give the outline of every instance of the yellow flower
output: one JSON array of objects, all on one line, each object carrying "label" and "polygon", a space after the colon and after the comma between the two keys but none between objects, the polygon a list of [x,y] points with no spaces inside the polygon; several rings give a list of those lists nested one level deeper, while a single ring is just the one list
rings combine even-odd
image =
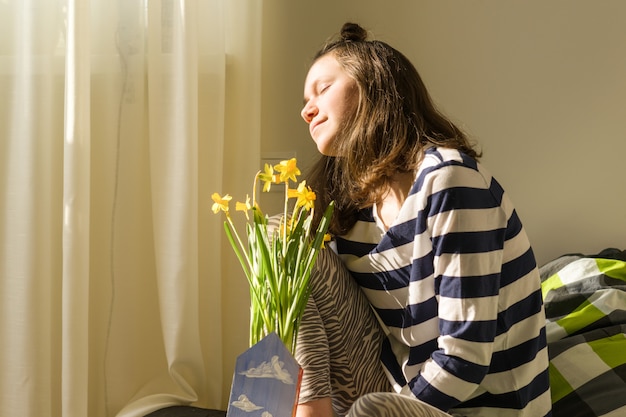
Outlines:
[{"label": "yellow flower", "polygon": [[[224,230],[251,288],[250,321],[250,345],[257,343],[266,335],[275,331],[290,351],[295,352],[295,338],[308,294],[307,288],[317,253],[327,240],[324,235],[328,229],[334,208],[333,202],[327,207],[316,231],[311,231],[315,194],[304,180],[296,187],[290,188],[289,180],[296,182],[296,177],[301,174],[294,159],[281,161],[278,165],[266,164],[254,177],[251,195],[246,195],[245,202],[236,202],[235,211],[244,211],[247,221],[245,225],[245,235],[248,239],[243,241],[229,212],[230,195],[212,194],[212,211],[217,214],[221,211],[225,213]],[[267,192],[273,184],[285,183],[284,209],[278,226],[262,212],[256,199],[259,181],[264,182],[263,191]],[[290,202],[292,197],[298,200],[294,203]]]},{"label": "yellow flower", "polygon": [[324,237],[321,246],[321,248],[325,248],[325,244],[326,242],[330,242],[332,239],[332,238],[331,234],[327,233],[323,235],[325,236]]},{"label": "yellow flower", "polygon": [[213,193],[212,196],[214,203],[212,207],[212,211],[217,214],[220,210],[228,214],[229,212],[229,208],[228,206],[229,202],[232,198],[231,196],[227,194],[222,197],[217,193]]},{"label": "yellow flower", "polygon": [[280,182],[286,182],[290,180],[297,182],[296,176],[300,175],[301,173],[296,164],[297,164],[296,158],[292,158],[289,160],[285,160],[274,166],[274,169],[280,173]]},{"label": "yellow flower", "polygon": [[258,175],[259,179],[264,182],[263,188],[263,192],[267,192],[270,191],[271,185],[273,183],[279,183],[279,176],[274,174],[274,171],[271,165],[266,163],[264,167],[264,172],[260,172]]},{"label": "yellow flower", "polygon": [[249,217],[248,212],[252,207],[250,203],[250,199],[249,195],[246,195],[246,199],[245,203],[239,202],[236,203],[236,211],[243,211],[245,214],[247,220],[249,220]]},{"label": "yellow flower", "polygon": [[288,195],[289,198],[297,198],[296,207],[303,207],[307,210],[312,210],[316,196],[310,187],[306,186],[306,181],[302,181],[298,186],[296,190],[290,189],[289,188]]}]

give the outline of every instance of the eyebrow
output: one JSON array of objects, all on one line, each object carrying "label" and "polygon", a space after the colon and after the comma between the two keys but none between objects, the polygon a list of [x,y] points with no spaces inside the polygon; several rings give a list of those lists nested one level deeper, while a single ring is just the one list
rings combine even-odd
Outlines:
[{"label": "eyebrow", "polygon": [[[313,81],[311,85],[311,89],[315,91],[318,85],[323,82],[330,82],[330,80],[334,77],[326,75],[322,75]],[[309,99],[305,96],[303,100],[303,105],[307,105],[306,104]]]}]

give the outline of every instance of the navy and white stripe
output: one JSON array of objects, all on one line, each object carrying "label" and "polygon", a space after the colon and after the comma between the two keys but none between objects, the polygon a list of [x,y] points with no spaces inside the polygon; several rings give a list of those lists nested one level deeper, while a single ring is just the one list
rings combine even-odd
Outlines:
[{"label": "navy and white stripe", "polygon": [[412,188],[394,223],[387,231],[377,217],[375,208],[363,210],[356,224],[348,234],[337,238],[338,252],[366,295],[388,333],[388,339],[383,348],[382,360],[397,391],[406,393],[443,410],[468,415],[495,416],[545,416],[550,414],[550,405],[544,313],[542,304],[539,275],[531,248],[519,218],[502,187],[480,164],[458,151],[441,148],[428,149]]}]

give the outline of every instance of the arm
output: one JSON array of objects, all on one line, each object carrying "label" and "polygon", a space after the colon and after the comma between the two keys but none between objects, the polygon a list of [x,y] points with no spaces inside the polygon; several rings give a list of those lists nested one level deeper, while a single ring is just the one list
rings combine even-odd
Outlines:
[{"label": "arm", "polygon": [[416,397],[441,409],[448,410],[467,399],[477,388],[487,373],[493,351],[498,311],[498,297],[506,221],[506,217],[499,205],[498,197],[490,187],[489,180],[475,170],[464,166],[455,165],[446,167],[433,177],[430,202],[428,209],[428,230],[432,241],[433,263],[438,304],[439,330],[438,348],[424,364],[419,375],[409,383],[411,390]]}]

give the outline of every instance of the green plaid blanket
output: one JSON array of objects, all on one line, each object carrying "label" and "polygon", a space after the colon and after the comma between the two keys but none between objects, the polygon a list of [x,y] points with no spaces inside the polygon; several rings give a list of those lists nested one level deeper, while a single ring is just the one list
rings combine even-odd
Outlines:
[{"label": "green plaid blanket", "polygon": [[554,417],[626,416],[626,262],[620,260],[583,257],[568,263],[543,281],[542,286],[547,319],[547,331],[550,360],[550,374]]}]

